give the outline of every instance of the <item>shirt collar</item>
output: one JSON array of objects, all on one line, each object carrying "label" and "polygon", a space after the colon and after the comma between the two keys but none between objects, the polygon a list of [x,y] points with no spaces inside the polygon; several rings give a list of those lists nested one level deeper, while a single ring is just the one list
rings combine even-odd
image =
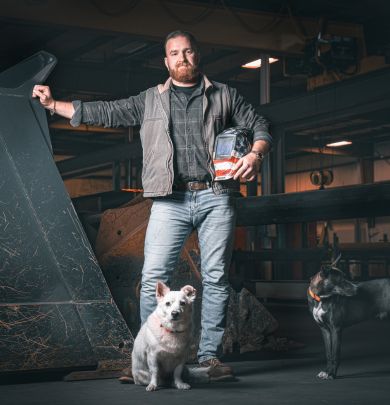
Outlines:
[{"label": "shirt collar", "polygon": [[[192,87],[189,88],[192,88],[192,93],[190,92],[187,93],[192,95],[191,96],[202,94],[205,86],[203,78],[201,76],[200,80],[201,81]],[[169,87],[171,91],[176,93],[180,92],[175,85],[171,82]],[[186,93],[185,90],[184,93]]]}]

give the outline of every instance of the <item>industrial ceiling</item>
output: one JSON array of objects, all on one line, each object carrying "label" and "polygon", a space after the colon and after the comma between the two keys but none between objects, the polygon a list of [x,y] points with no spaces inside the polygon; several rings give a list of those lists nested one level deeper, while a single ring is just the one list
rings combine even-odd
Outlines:
[{"label": "industrial ceiling", "polygon": [[[388,68],[390,56],[390,30],[387,19],[390,14],[390,3],[385,1],[365,1],[333,0],[311,1],[200,0],[194,1],[160,0],[117,0],[108,2],[101,0],[76,1],[44,0],[4,0],[0,9],[0,70],[4,70],[40,50],[45,50],[58,57],[58,65],[48,81],[56,98],[89,100],[122,98],[135,94],[166,79],[167,75],[163,61],[162,41],[167,33],[176,29],[187,29],[193,32],[201,42],[202,69],[210,78],[227,83],[236,88],[253,104],[258,105],[260,98],[260,80],[259,69],[244,69],[241,65],[266,54],[279,60],[271,65],[270,91],[271,101],[300,96],[323,85],[337,86],[337,82],[344,80],[358,80],[362,73]],[[343,152],[334,154],[359,156],[368,150],[366,145],[389,139],[390,120],[386,111],[378,110],[349,121],[306,129],[291,135],[286,144],[288,157],[317,152],[341,131],[357,141],[353,148],[344,148]],[[75,129],[58,117],[49,117],[54,151],[57,155],[75,156],[121,143],[128,135],[128,130],[98,130],[86,127]],[[320,35],[325,42],[331,38],[354,38],[359,66],[346,72],[330,72],[327,77],[313,69],[315,46]]]}]

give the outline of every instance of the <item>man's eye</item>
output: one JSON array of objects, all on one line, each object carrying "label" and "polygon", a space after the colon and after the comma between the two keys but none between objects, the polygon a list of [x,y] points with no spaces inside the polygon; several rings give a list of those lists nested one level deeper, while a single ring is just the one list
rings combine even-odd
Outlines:
[{"label": "man's eye", "polygon": [[172,304],[170,302],[166,302],[165,304],[166,306],[170,306]]}]

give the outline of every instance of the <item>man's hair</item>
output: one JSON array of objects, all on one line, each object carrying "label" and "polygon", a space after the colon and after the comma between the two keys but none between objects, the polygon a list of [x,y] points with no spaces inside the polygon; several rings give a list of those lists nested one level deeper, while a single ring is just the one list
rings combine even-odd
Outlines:
[{"label": "man's hair", "polygon": [[164,51],[166,55],[166,45],[169,40],[173,38],[179,37],[181,36],[187,38],[191,44],[191,45],[193,49],[196,53],[199,53],[199,48],[198,43],[194,35],[187,31],[177,30],[168,34],[165,39],[164,46]]}]

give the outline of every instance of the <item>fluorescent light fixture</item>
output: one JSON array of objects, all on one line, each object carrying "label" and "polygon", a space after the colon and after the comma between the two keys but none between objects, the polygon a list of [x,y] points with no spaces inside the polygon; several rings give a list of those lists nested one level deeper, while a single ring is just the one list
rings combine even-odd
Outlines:
[{"label": "fluorescent light fixture", "polygon": [[326,146],[329,147],[338,147],[352,144],[352,142],[350,141],[343,140],[345,141],[340,141],[332,143],[327,144]]},{"label": "fluorescent light fixture", "polygon": [[[249,62],[241,66],[241,67],[246,68],[253,69],[260,68],[261,66],[261,59],[258,59],[251,62]],[[273,63],[278,61],[280,59],[273,58],[269,58],[269,63]]]}]

